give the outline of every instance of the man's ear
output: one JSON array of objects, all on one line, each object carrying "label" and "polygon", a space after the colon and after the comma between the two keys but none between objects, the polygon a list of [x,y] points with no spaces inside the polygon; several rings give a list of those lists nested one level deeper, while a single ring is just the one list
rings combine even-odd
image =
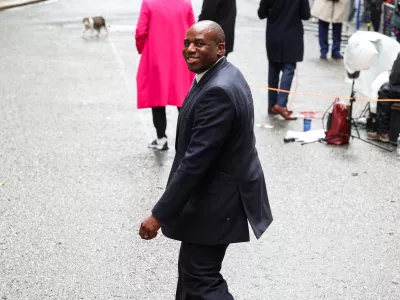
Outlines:
[{"label": "man's ear", "polygon": [[218,51],[217,52],[218,56],[224,56],[225,54],[225,42],[221,43],[220,43],[216,46],[218,47]]}]

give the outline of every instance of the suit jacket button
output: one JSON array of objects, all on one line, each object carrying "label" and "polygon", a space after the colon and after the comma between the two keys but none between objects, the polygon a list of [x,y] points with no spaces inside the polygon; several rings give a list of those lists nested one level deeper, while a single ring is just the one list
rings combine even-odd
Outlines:
[{"label": "suit jacket button", "polygon": [[231,220],[229,219],[231,218],[227,218],[227,221]]}]

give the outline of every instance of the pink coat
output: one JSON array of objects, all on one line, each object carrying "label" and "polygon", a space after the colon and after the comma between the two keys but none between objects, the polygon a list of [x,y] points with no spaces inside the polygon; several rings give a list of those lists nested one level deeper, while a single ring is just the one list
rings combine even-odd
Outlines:
[{"label": "pink coat", "polygon": [[135,36],[137,49],[141,57],[137,77],[137,108],[146,108],[171,105],[181,107],[183,101],[191,86],[195,74],[191,73],[188,68],[182,54],[183,44],[186,32],[195,22],[191,0],[143,0]]}]

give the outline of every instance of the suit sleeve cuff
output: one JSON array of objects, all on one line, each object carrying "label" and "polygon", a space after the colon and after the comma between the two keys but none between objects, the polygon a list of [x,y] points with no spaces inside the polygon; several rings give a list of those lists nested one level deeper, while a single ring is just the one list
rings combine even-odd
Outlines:
[{"label": "suit sleeve cuff", "polygon": [[157,207],[154,207],[151,212],[152,216],[153,216],[159,221],[160,221],[161,224],[164,224],[166,220],[164,218],[160,212],[155,208]]}]

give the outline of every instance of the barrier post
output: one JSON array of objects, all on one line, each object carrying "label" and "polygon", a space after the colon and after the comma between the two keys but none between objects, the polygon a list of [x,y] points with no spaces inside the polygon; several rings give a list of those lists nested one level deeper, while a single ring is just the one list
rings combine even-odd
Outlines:
[{"label": "barrier post", "polygon": [[358,3],[357,13],[356,24],[356,30],[358,31],[360,29],[361,23],[361,0],[359,0]]}]

